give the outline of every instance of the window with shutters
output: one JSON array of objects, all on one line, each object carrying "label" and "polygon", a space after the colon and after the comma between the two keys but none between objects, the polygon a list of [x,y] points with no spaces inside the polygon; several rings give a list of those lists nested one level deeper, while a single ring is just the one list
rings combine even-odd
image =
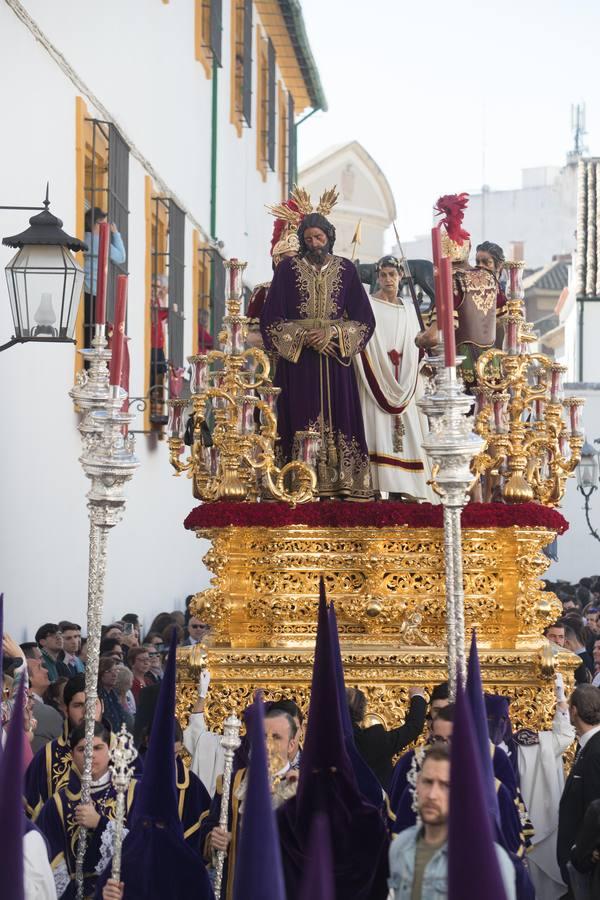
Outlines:
[{"label": "window with shutters", "polygon": [[251,108],[252,104],[252,37],[253,33],[252,16],[253,11],[252,0],[232,0],[231,13],[231,121],[240,137],[244,125],[251,128],[252,122]]},{"label": "window with shutters", "polygon": [[257,25],[257,107],[256,114],[257,160],[257,168],[265,182],[267,177],[268,155],[268,124],[269,118],[268,114],[269,86],[268,51],[268,45],[260,33],[260,29]]},{"label": "window with shutters", "polygon": [[151,199],[150,238],[151,291],[150,298],[150,322],[151,344],[149,389],[150,403],[150,424],[154,430],[159,430],[167,423],[168,375],[167,361],[169,342],[168,334],[170,305],[169,300],[169,222],[170,200],[155,194]]},{"label": "window with shutters", "polygon": [[171,369],[178,369],[183,367],[184,359],[184,295],[185,241],[185,214],[173,201],[169,199],[168,276],[168,362]]},{"label": "window with shutters", "polygon": [[116,236],[111,236],[107,290],[107,320],[112,322],[116,293],[117,274],[127,272],[129,167],[129,148],[114,125],[108,122],[87,117],[84,121],[84,196],[86,241],[89,248],[85,261],[85,291],[83,325],[83,333],[78,336],[86,347],[91,346],[94,321],[94,300],[97,277],[98,239],[92,240],[91,235],[96,233],[100,211],[107,216],[116,231]]},{"label": "window with shutters", "polygon": [[279,112],[278,119],[278,173],[280,186],[281,198],[286,200],[289,195],[288,184],[288,105],[285,91],[282,86],[281,81],[278,84],[278,108]]},{"label": "window with shutters", "polygon": [[212,333],[211,310],[211,250],[208,244],[202,241],[199,233],[196,229],[193,233],[193,255],[192,286],[193,314],[194,330],[192,342],[193,352],[199,354],[214,348]]},{"label": "window with shutters", "polygon": [[213,63],[221,67],[222,45],[222,0],[195,0],[195,57],[202,65],[207,78],[211,78]]}]

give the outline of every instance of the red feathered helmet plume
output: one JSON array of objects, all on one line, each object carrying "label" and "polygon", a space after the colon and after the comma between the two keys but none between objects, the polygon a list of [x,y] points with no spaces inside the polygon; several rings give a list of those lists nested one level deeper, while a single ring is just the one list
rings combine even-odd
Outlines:
[{"label": "red feathered helmet plume", "polygon": [[286,233],[291,229],[291,219],[297,219],[296,229],[303,216],[297,204],[292,198],[283,202],[281,206],[291,211],[291,213],[296,215],[290,216],[290,221],[283,218],[276,218],[274,223],[271,244],[271,256],[275,247]]},{"label": "red feathered helmet plume", "polygon": [[464,192],[460,194],[450,195],[445,195],[439,198],[434,207],[436,215],[442,215],[445,217],[440,221],[444,227],[449,238],[457,244],[462,245],[464,241],[470,239],[470,234],[462,228],[462,224],[464,217],[464,213],[469,201],[469,194]]}]

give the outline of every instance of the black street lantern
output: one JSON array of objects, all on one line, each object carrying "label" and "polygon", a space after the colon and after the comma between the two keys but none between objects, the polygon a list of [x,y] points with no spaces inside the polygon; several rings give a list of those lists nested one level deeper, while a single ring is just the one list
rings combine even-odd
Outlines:
[{"label": "black street lantern", "polygon": [[87,251],[87,244],[67,234],[62,229],[63,222],[49,211],[48,188],[43,210],[30,219],[30,227],[20,234],[2,239],[2,244],[19,250],[5,268],[15,332],[14,338],[0,349],[4,349],[16,343],[41,340],[60,342],[73,341],[77,314],[83,285],[84,273],[70,251]]}]

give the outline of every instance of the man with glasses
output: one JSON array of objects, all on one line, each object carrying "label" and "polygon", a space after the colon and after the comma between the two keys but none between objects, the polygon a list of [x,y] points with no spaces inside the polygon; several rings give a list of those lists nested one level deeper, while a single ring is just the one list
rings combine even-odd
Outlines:
[{"label": "man with glasses", "polygon": [[48,678],[51,683],[55,681],[60,677],[71,678],[71,673],[67,665],[62,661],[63,641],[62,633],[57,624],[51,623],[47,623],[39,627],[35,635],[35,639],[41,651],[41,655],[48,672]]},{"label": "man with glasses", "polygon": [[201,643],[204,637],[210,628],[193,614],[188,621],[188,636],[183,642],[182,646],[193,646],[198,643]]}]

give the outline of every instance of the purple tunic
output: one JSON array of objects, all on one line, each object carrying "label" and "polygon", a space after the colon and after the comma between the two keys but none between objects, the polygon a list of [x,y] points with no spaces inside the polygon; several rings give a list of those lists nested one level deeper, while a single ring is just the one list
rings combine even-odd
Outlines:
[{"label": "purple tunic", "polygon": [[[275,351],[279,357],[274,384],[282,389],[278,401],[278,432],[283,463],[300,457],[297,433],[310,429],[320,433],[320,445],[317,463],[318,494],[322,497],[345,497],[358,500],[372,499],[369,461],[358,391],[351,358],[361,352],[370,339],[375,323],[370,304],[353,263],[343,257],[332,256],[320,271],[303,258],[284,258],[276,269],[260,320],[265,349]],[[305,332],[318,328],[326,328],[335,345],[335,358],[303,345]]]}]

